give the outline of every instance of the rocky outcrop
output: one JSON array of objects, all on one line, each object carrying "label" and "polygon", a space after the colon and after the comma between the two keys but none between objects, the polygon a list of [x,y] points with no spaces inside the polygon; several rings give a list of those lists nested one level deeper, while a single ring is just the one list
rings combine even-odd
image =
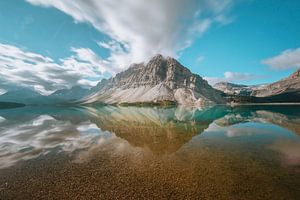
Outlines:
[{"label": "rocky outcrop", "polygon": [[107,80],[102,80],[93,90],[97,91],[93,94],[82,100],[83,103],[89,103],[100,102],[108,104],[133,103],[146,103],[173,102],[182,105],[199,105],[209,103],[223,103],[224,99],[221,92],[218,91],[213,88],[203,79],[199,75],[193,74],[190,70],[183,66],[176,59],[169,57],[165,58],[161,55],[157,55],[150,60],[146,65],[145,63],[131,65],[128,69]]}]

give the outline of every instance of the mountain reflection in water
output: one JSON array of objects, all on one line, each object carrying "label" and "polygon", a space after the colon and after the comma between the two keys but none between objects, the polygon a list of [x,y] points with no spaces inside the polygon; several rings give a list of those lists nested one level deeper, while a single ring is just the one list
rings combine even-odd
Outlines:
[{"label": "mountain reflection in water", "polygon": [[[226,135],[230,137],[237,136],[247,136],[249,128],[243,127],[232,127],[232,125],[253,122],[274,124],[300,135],[300,107],[286,106],[248,106],[234,107],[218,106],[200,109],[201,108],[180,107],[166,108],[134,107],[96,106],[98,107],[28,107],[10,110],[0,110],[0,138],[1,158],[0,167],[8,166],[20,160],[25,160],[34,158],[42,154],[46,154],[53,150],[68,152],[73,152],[77,150],[90,148],[94,145],[98,145],[99,141],[108,139],[112,137],[119,137],[129,142],[132,146],[150,149],[155,154],[162,154],[175,152],[194,137],[207,129],[207,133],[213,129],[220,131],[226,129]],[[262,132],[262,130],[254,130],[253,134]],[[214,127],[209,128],[211,123]]]},{"label": "mountain reflection in water", "polygon": [[1,163],[0,167],[8,166],[20,160],[25,160],[35,158],[42,154],[47,154],[52,150],[68,152],[73,152],[77,150],[90,148],[94,145],[98,144],[100,140],[108,139],[115,136],[124,139],[134,146],[148,148],[156,154],[161,154],[174,152],[187,142],[194,136],[204,131],[215,118],[214,109],[201,110],[193,108],[169,108],[167,109],[155,108],[120,107],[106,106],[98,107],[74,107],[70,108],[58,107],[28,107],[20,109],[6,110],[1,110],[1,127],[0,131]]},{"label": "mountain reflection in water", "polygon": [[[73,164],[89,162],[96,159],[100,152],[109,152],[110,160],[117,159],[115,156],[130,154],[133,161],[141,162],[146,154],[152,155],[155,159],[164,158],[175,155],[180,157],[181,162],[190,163],[206,162],[207,167],[209,164],[209,160],[194,159],[193,155],[199,154],[213,157],[219,153],[226,155],[235,152],[237,156],[235,162],[239,162],[240,156],[248,158],[255,155],[265,163],[274,163],[278,162],[281,167],[291,168],[293,176],[299,176],[300,156],[300,106],[239,106],[235,107],[217,106],[206,108],[175,107],[169,108],[98,106],[83,106],[81,107],[26,107],[14,109],[0,110],[0,179],[3,174],[1,170],[9,169],[15,166],[20,166],[24,163],[52,155],[56,156],[62,154],[69,157]],[[296,184],[300,184],[299,180]]]}]

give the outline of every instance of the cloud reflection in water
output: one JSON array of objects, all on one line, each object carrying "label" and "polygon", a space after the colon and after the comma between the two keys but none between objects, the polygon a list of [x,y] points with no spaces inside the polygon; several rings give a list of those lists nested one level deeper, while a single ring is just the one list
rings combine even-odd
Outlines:
[{"label": "cloud reflection in water", "polygon": [[[95,107],[53,108],[24,108],[0,111],[0,168],[10,167],[21,161],[30,160],[54,152],[58,153],[77,154],[75,162],[82,162],[86,159],[90,159],[94,152],[100,151],[102,147],[118,153],[129,151],[137,157],[140,150],[151,152],[156,155],[170,154],[176,152],[196,136],[203,132],[207,135],[217,133],[223,137],[232,138],[239,137],[246,140],[258,135],[264,136],[263,140],[273,144],[267,147],[267,149],[278,152],[288,164],[299,165],[299,136],[290,131],[298,131],[297,123],[300,117],[288,109],[276,110],[266,107],[256,109],[250,108],[234,108],[219,106],[203,109],[179,107],[175,108],[145,108],[129,107],[97,106]],[[264,145],[259,140],[256,145]],[[294,112],[296,108],[291,108]],[[266,146],[261,147],[266,150]]]}]

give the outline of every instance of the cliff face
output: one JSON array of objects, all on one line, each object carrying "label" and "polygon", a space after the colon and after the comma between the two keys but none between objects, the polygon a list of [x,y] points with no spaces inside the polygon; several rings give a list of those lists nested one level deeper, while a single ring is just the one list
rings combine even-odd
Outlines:
[{"label": "cliff face", "polygon": [[157,55],[150,60],[147,64],[133,64],[126,70],[107,80],[103,80],[93,89],[95,93],[83,100],[86,103],[100,102],[109,104],[120,103],[134,103],[170,101],[178,104],[187,105],[196,105],[206,103],[223,103],[224,100],[220,92],[211,87],[209,84],[198,75],[194,74],[188,69],[180,64],[178,61],[173,58],[165,58],[161,55]]}]

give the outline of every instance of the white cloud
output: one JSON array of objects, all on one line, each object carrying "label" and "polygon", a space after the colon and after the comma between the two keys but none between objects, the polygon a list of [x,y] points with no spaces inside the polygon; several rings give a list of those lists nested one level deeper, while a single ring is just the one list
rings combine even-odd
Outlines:
[{"label": "white cloud", "polygon": [[209,84],[213,85],[219,82],[228,82],[245,81],[252,80],[258,78],[258,76],[252,74],[246,73],[229,72],[225,72],[224,75],[224,77],[205,77],[203,78],[209,82]]},{"label": "white cloud", "polygon": [[282,52],[281,54],[274,57],[263,60],[262,63],[269,66],[273,69],[278,70],[283,70],[295,68],[300,68],[300,48],[296,48],[298,49],[289,49]]},{"label": "white cloud", "polygon": [[116,1],[106,0],[25,0],[34,5],[48,7],[54,7],[73,17],[76,22],[80,22],[89,23],[99,31],[109,36],[112,41],[100,42],[97,43],[102,47],[110,50],[110,55],[104,62],[110,67],[114,66],[116,70],[120,70],[135,62],[141,62],[158,53],[168,56],[178,57],[181,50],[191,45],[195,38],[202,34],[214,24],[228,24],[233,19],[227,15],[234,1],[230,0],[189,0],[188,2],[185,0],[150,0],[120,0]]},{"label": "white cloud", "polygon": [[198,63],[202,63],[200,62],[204,61],[205,57],[203,56],[198,56],[196,59],[197,64]]},{"label": "white cloud", "polygon": [[15,86],[24,87],[28,87],[34,89],[39,92],[44,94],[48,94],[58,89],[68,88],[76,85],[91,86],[96,84],[97,80],[101,79],[104,72],[111,72],[111,68],[107,68],[103,60],[95,54],[92,50],[83,48],[76,49],[72,47],[71,51],[75,54],[69,57],[61,59],[57,62],[50,58],[45,56],[24,50],[14,46],[0,43],[0,64],[1,68],[0,73],[0,86],[1,90],[8,90]]},{"label": "white cloud", "polygon": [[1,95],[7,92],[5,89],[1,89],[0,87],[0,95]]}]

